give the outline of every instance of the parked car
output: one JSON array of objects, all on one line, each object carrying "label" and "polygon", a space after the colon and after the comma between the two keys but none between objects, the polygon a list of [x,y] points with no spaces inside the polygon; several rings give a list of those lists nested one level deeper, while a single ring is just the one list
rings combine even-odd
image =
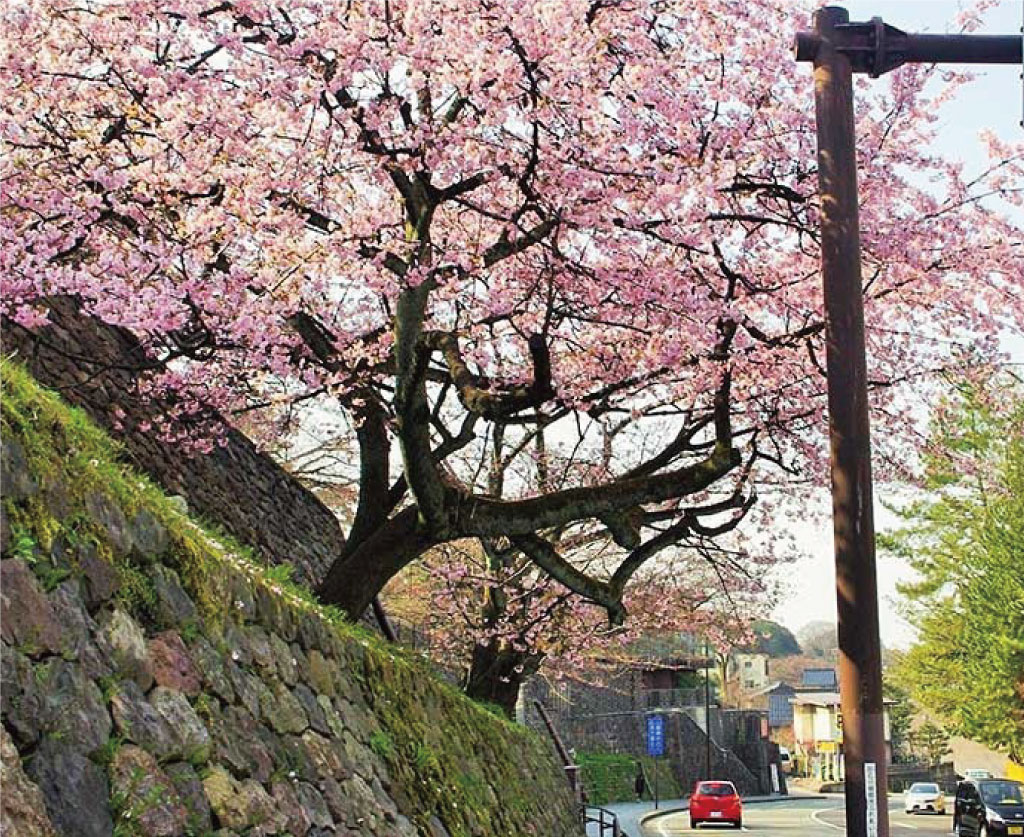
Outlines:
[{"label": "parked car", "polygon": [[783,772],[788,774],[792,772],[793,766],[793,761],[789,749],[783,746],[779,746],[779,761]]},{"label": "parked car", "polygon": [[737,829],[742,827],[742,803],[733,782],[715,780],[698,782],[689,801],[690,824],[693,829],[706,822],[729,822]]},{"label": "parked car", "polygon": [[975,779],[962,781],[958,786],[954,806],[953,832],[960,837],[1024,837],[1024,785],[1017,781],[1005,779]]},{"label": "parked car", "polygon": [[946,813],[944,794],[938,784],[927,782],[915,782],[905,791],[904,802],[904,809],[907,814],[927,811],[942,814]]}]

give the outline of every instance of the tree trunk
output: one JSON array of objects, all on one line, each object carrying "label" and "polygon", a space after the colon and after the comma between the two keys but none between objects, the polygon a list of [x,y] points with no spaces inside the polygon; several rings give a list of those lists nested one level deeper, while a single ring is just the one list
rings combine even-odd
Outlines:
[{"label": "tree trunk", "polygon": [[485,645],[477,644],[474,648],[465,691],[470,698],[499,706],[509,718],[514,718],[520,688],[527,678],[537,671],[543,658],[541,654],[517,651],[495,639]]},{"label": "tree trunk", "polygon": [[373,599],[398,572],[437,543],[420,525],[416,507],[411,506],[398,513],[369,535],[363,542],[356,545],[350,543],[351,549],[331,566],[317,594],[323,603],[338,606],[354,620],[358,620],[371,604]]}]

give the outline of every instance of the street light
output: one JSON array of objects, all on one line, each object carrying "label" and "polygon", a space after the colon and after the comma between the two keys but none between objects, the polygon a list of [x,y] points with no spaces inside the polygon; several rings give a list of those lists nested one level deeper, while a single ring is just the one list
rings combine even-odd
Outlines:
[{"label": "street light", "polygon": [[709,642],[705,640],[705,719],[706,746],[705,755],[705,777],[709,780],[713,778],[711,774],[711,737],[710,714],[710,686],[709,673],[710,661]]},{"label": "street light", "polygon": [[875,560],[870,445],[856,169],[852,73],[867,73],[875,78],[905,63],[1022,63],[1021,36],[935,35],[907,34],[877,18],[865,23],[850,23],[848,11],[839,7],[824,7],[814,14],[814,30],[796,35],[796,60],[813,63],[817,128],[823,286],[826,314],[827,372],[838,611],[840,695],[844,723],[843,738],[847,834],[851,837],[885,837],[889,835],[876,571]]}]

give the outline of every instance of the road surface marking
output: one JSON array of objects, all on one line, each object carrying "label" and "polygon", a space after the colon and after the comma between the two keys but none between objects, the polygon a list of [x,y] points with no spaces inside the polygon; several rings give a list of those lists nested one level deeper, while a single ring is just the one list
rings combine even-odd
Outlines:
[{"label": "road surface marking", "polygon": [[820,814],[842,810],[838,808],[831,808],[827,809],[820,809],[815,811],[810,814],[810,818],[818,824],[839,831],[845,831],[845,827],[833,824],[819,818],[819,814]]},{"label": "road surface marking", "polygon": [[[655,821],[652,825],[662,837],[672,837],[671,833],[667,833],[664,829],[668,823],[666,822]],[[748,832],[751,830],[745,826],[742,826],[740,830],[743,832]],[[658,818],[658,820],[664,819],[665,820],[669,820],[668,816]],[[672,832],[677,833],[679,832]]]},{"label": "road surface marking", "polygon": [[[672,837],[664,831],[665,822],[656,821],[654,824],[657,829],[658,833],[664,837]],[[666,816],[657,818],[660,820],[666,820],[669,818]]]}]

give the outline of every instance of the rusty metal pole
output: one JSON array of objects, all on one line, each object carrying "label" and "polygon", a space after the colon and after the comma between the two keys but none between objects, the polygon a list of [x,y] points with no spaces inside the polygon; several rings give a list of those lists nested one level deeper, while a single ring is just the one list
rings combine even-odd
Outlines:
[{"label": "rusty metal pole", "polygon": [[850,22],[847,10],[828,6],[814,14],[815,32],[820,40],[813,63],[817,125],[819,178],[821,207],[822,267],[826,316],[827,363],[838,619],[840,697],[842,710],[847,834],[851,837],[889,837],[877,586],[874,543],[870,444],[860,251],[852,74],[850,59],[835,49],[834,28]]},{"label": "rusty metal pole", "polygon": [[538,700],[533,700],[534,705],[547,729],[563,765],[574,798],[578,804],[583,804],[582,793],[583,789],[581,784],[578,766],[566,748],[551,719],[544,705]]},{"label": "rusty metal pole", "polygon": [[[705,666],[704,670],[705,678],[705,731],[706,735],[705,750],[705,779],[710,780],[713,778],[711,770],[711,737],[710,714],[710,692],[709,669],[710,658],[709,643],[705,639]],[[722,691],[724,695],[725,686],[723,677]],[[724,706],[724,698],[720,700],[720,706]]]},{"label": "rusty metal pole", "polygon": [[846,785],[847,834],[853,837],[888,837],[886,766],[874,536],[863,305],[860,260],[852,73],[866,73],[876,78],[906,63],[1020,64],[1024,58],[1024,40],[1019,36],[908,34],[878,18],[851,24],[846,9],[826,6],[814,15],[814,31],[797,33],[796,58],[814,65],[822,239],[822,266],[826,313],[827,363],[840,656],[840,682]]}]

